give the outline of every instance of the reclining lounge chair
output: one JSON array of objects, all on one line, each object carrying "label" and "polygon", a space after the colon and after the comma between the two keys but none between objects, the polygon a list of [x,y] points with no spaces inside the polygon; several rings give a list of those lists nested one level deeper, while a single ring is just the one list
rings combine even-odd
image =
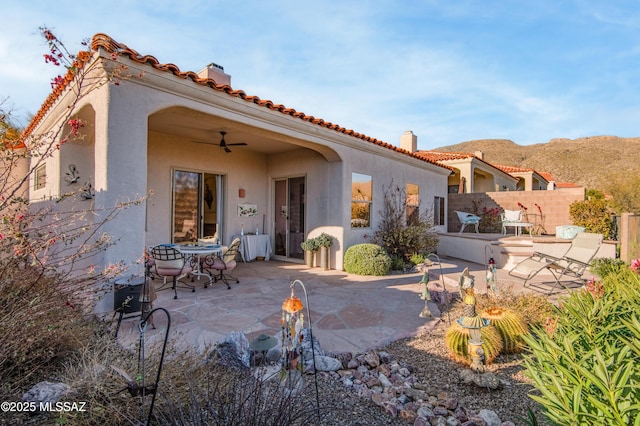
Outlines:
[{"label": "reclining lounge chair", "polygon": [[517,264],[508,274],[525,280],[524,287],[526,287],[528,282],[543,270],[548,270],[552,275],[554,279],[554,283],[548,293],[549,295],[559,284],[566,288],[560,281],[562,277],[571,277],[574,282],[576,278],[583,282],[582,276],[600,248],[604,237],[600,234],[587,233],[583,232],[577,234],[575,238],[573,239],[569,248],[562,257],[557,257],[542,253],[536,251],[533,255]]}]

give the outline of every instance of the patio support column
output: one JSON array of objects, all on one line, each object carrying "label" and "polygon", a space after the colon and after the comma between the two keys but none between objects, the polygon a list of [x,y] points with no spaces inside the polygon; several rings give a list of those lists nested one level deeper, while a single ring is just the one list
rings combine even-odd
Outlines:
[{"label": "patio support column", "polygon": [[[94,103],[96,109],[95,138],[95,207],[99,213],[95,221],[103,220],[111,208],[120,204],[138,199],[147,193],[147,110],[143,108],[144,104],[128,98],[137,96],[133,88],[107,85]],[[123,263],[131,266],[126,275],[141,275],[143,271],[142,264],[135,264],[142,257],[145,238],[145,203],[121,209],[116,217],[112,218],[103,225],[100,233],[107,233],[116,244],[107,247],[103,255],[102,266]]]}]

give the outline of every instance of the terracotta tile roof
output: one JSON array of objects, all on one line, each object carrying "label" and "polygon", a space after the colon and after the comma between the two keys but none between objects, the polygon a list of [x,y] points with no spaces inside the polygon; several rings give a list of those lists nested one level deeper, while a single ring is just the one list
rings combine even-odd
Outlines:
[{"label": "terracotta tile roof", "polygon": [[[213,79],[203,78],[193,71],[182,72],[175,64],[162,64],[153,56],[140,54],[136,51],[121,43],[117,42],[107,35],[99,33],[93,36],[91,44],[92,50],[96,51],[100,48],[111,54],[112,60],[119,56],[126,57],[135,62],[153,67],[158,70],[170,73],[181,79],[189,79],[198,84],[246,101],[316,125],[392,150],[443,168],[452,169],[432,160],[410,152],[396,146],[313,116],[304,113],[280,104],[275,104],[270,100],[248,95],[243,90],[235,90],[230,85],[216,83]],[[25,131],[25,135],[30,134],[73,79],[72,73],[67,73],[64,83],[55,88],[43,104]],[[78,69],[82,68],[90,59],[88,52],[81,52],[78,56]]]},{"label": "terracotta tile roof", "polygon": [[423,158],[432,160],[437,162],[440,161],[458,160],[459,159],[475,158],[475,155],[467,153],[457,152],[449,152],[427,151],[419,151],[415,153]]},{"label": "terracotta tile roof", "polygon": [[514,173],[531,172],[535,172],[542,176],[544,178],[541,173],[537,172],[532,168],[518,167],[513,166],[497,165],[494,164],[494,168],[495,167],[507,173]]}]

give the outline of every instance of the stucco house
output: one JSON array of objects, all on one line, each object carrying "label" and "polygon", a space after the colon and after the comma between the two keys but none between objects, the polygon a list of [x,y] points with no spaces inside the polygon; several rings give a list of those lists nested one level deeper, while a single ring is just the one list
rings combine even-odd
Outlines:
[{"label": "stucco house", "polygon": [[[300,241],[325,231],[335,237],[330,256],[331,268],[342,269],[344,251],[351,245],[365,241],[365,236],[377,228],[383,203],[383,189],[392,184],[411,189],[412,200],[433,213],[438,232],[445,232],[447,185],[450,169],[416,153],[415,148],[407,150],[268,100],[247,94],[231,86],[231,77],[218,65],[210,64],[199,72],[183,71],[173,64],[161,64],[154,56],[143,55],[103,34],[92,37],[93,56],[84,58],[87,63],[103,58],[103,62],[92,73],[124,65],[130,78],[96,87],[74,107],[76,116],[84,120],[83,137],[66,143],[34,175],[29,188],[31,202],[58,196],[76,185],[90,184],[93,193],[74,202],[101,208],[153,192],[142,206],[125,209],[102,228],[105,232],[118,238],[118,243],[107,248],[100,263],[138,260],[145,248],[162,243],[179,242],[215,234],[227,245],[232,236],[250,232],[268,235],[273,251],[272,258],[297,262],[303,258]],[[34,118],[28,130],[29,134],[44,133],[59,123],[73,97],[71,80],[50,95]],[[65,178],[73,166],[80,179],[72,185]]]},{"label": "stucco house", "polygon": [[448,180],[448,193],[474,193],[508,191],[517,190],[518,178],[485,161],[481,152],[473,154],[469,153],[455,152],[423,151],[416,151],[416,155],[428,160],[450,167],[453,171]]}]

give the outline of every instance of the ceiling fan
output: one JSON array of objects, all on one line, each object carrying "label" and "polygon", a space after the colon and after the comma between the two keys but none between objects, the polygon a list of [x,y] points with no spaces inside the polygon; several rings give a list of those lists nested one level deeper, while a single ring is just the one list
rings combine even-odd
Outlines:
[{"label": "ceiling fan", "polygon": [[221,140],[219,146],[225,150],[225,152],[229,153],[232,151],[227,147],[232,146],[246,146],[247,144],[243,142],[237,143],[226,143],[225,139],[226,131],[220,131],[221,136]]},{"label": "ceiling fan", "polygon": [[[247,144],[243,142],[237,143],[227,143],[225,139],[226,131],[222,131],[218,132],[221,134],[221,139],[219,143],[219,147],[223,149],[226,153],[230,153],[231,151],[229,147],[232,146],[246,146]],[[212,144],[209,142],[197,141],[195,140],[191,142],[206,144]]]}]

